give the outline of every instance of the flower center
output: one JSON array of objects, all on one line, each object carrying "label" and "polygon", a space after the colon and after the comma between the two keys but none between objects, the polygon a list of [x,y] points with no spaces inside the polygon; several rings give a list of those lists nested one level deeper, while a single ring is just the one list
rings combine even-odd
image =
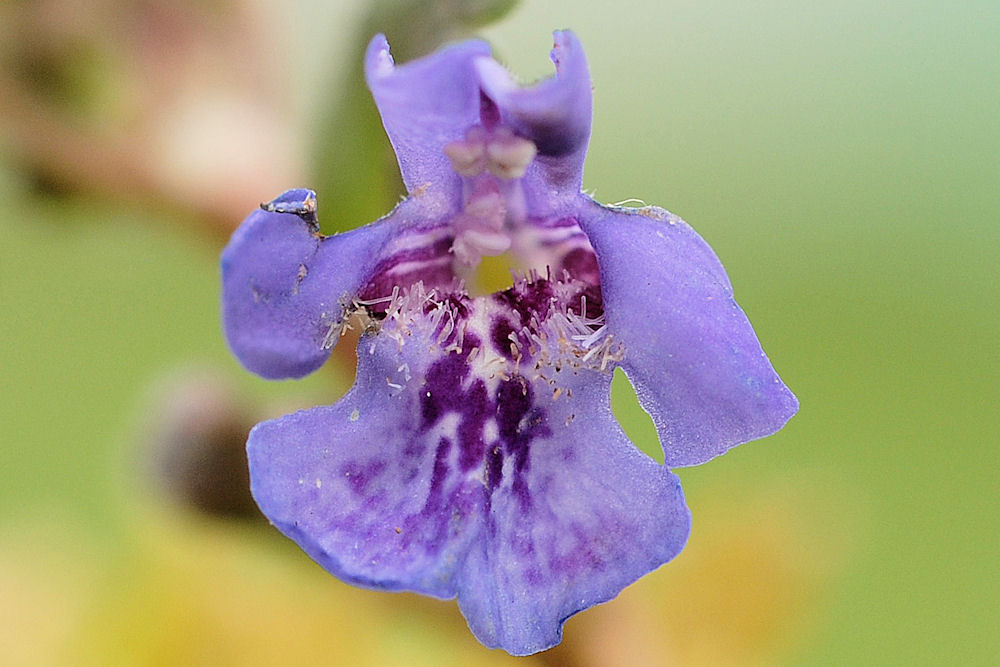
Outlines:
[{"label": "flower center", "polygon": [[497,382],[521,375],[533,383],[548,386],[555,399],[564,393],[557,376],[564,370],[575,373],[584,369],[611,372],[622,356],[621,344],[607,333],[598,290],[572,278],[556,281],[536,276],[517,280],[511,288],[488,296],[471,297],[462,290],[426,289],[421,282],[407,289],[396,289],[381,304],[384,309],[375,315],[367,303],[362,313],[367,333],[393,338],[401,352],[411,345],[429,354],[431,359],[458,357],[493,389]]},{"label": "flower center", "polygon": [[[534,381],[543,381],[544,368],[583,365],[605,370],[618,347],[605,334],[599,272],[595,252],[575,218],[534,215],[524,181],[538,150],[533,142],[518,135],[485,105],[481,123],[469,127],[462,138],[442,147],[462,185],[461,201],[448,216],[410,227],[391,241],[355,306],[369,321],[367,325],[388,335],[421,330],[443,353],[461,355],[488,376],[495,373],[500,377],[528,373]],[[519,275],[510,287],[488,294],[470,296],[468,289],[483,258],[509,257]],[[409,334],[400,338],[400,346],[408,340]]]}]

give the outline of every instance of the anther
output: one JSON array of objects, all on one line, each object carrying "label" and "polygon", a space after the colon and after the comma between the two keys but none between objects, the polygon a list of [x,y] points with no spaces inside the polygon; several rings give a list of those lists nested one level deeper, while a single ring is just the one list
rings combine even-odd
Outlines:
[{"label": "anther", "polygon": [[499,127],[485,146],[487,158],[486,167],[492,175],[505,180],[519,179],[523,177],[528,166],[534,158],[537,152],[535,144],[529,140],[515,135],[509,128]]},{"label": "anther", "polygon": [[454,171],[464,177],[470,178],[480,174],[486,169],[486,145],[488,138],[488,134],[485,128],[477,125],[468,129],[464,139],[452,142],[444,146],[443,151],[452,163]]},{"label": "anther", "polygon": [[483,172],[486,164],[485,157],[485,146],[481,143],[476,143],[460,140],[445,145],[443,151],[450,160],[454,171],[464,177],[473,177]]}]

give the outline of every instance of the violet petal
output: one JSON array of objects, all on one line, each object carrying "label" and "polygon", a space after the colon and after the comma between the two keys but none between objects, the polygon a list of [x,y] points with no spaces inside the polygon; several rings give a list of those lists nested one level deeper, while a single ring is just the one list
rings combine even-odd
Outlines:
[{"label": "violet petal", "polygon": [[429,312],[392,309],[378,334],[361,337],[357,383],[335,406],[308,410],[261,424],[251,432],[248,447],[253,495],[268,518],[330,572],[351,583],[388,590],[409,590],[439,597],[458,596],[460,608],[482,643],[516,654],[531,654],[558,643],[563,622],[574,613],[614,597],[625,586],[677,555],[688,537],[690,520],[677,477],[632,446],[611,413],[609,401],[610,369],[543,363],[530,375],[496,373],[505,366],[476,327],[512,312],[497,299],[462,299],[452,311],[466,317],[462,343],[452,347],[457,331]]},{"label": "violet petal", "polygon": [[368,46],[365,58],[365,69],[367,81],[396,154],[405,186],[411,194],[429,185],[431,190],[447,195],[459,193],[461,184],[442,148],[445,144],[463,137],[467,128],[477,123],[480,117],[480,95],[478,77],[473,64],[478,57],[490,54],[489,46],[485,42],[468,41],[445,48],[429,56],[398,66],[394,65],[385,36],[377,35]]},{"label": "violet petal", "polygon": [[525,655],[546,649],[560,642],[563,622],[575,613],[614,597],[626,586],[671,559],[683,548],[690,530],[690,518],[677,477],[634,447],[611,414],[608,395],[611,373],[589,370],[575,372],[566,369],[553,375],[564,392],[556,399],[547,383],[530,383],[539,434],[531,443],[522,469],[516,456],[504,458],[503,481],[492,496],[484,537],[473,544],[460,575],[459,604],[476,636],[487,646],[500,647],[514,655]]},{"label": "violet petal", "polygon": [[798,409],[798,401],[775,373],[744,313],[735,302],[727,275],[712,250],[682,219],[655,207],[636,209],[607,208],[588,199],[581,209],[579,220],[598,256],[607,327],[625,345],[625,358],[621,365],[635,387],[640,403],[654,420],[668,466],[699,465],[736,445],[775,433]]},{"label": "violet petal", "polygon": [[363,336],[359,345],[359,365],[355,385],[336,405],[303,411],[260,424],[251,431],[248,446],[252,493],[266,517],[328,571],[349,583],[386,590],[409,590],[446,599],[457,595],[454,573],[461,564],[468,542],[478,536],[482,520],[482,483],[465,475],[454,465],[460,445],[436,430],[421,430],[420,378],[426,372],[428,361],[424,341],[399,347],[397,340],[384,336]]},{"label": "violet petal", "polygon": [[478,58],[476,62],[483,90],[499,107],[502,119],[521,134],[534,142],[538,150],[538,156],[528,172],[526,186],[541,193],[549,192],[553,186],[577,193],[582,185],[583,166],[590,133],[592,113],[592,91],[588,66],[582,47],[574,34],[569,31],[554,32],[554,47],[550,55],[556,67],[556,75],[527,88],[520,87],[502,65],[490,58]]},{"label": "violet petal", "polygon": [[268,379],[301,377],[315,370],[326,360],[339,335],[344,309],[370,275],[381,247],[392,231],[390,219],[346,233],[328,237],[320,235],[306,216],[262,209],[252,212],[236,231],[223,252],[221,261],[223,325],[229,346],[240,361],[250,370]]}]

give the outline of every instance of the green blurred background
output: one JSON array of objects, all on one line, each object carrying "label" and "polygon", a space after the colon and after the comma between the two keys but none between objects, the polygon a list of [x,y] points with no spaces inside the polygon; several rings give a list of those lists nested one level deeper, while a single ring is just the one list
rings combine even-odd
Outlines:
[{"label": "green blurred background", "polygon": [[[584,185],[607,203],[638,197],[682,215],[714,246],[773,364],[801,400],[802,410],[781,433],[681,474],[695,521],[691,542],[680,558],[631,587],[618,599],[570,620],[562,647],[524,661],[551,664],[990,664],[1000,652],[998,464],[1000,353],[1000,4],[967,0],[957,3],[624,2],[586,7],[567,0],[526,0],[488,27],[475,27],[506,4],[443,2],[156,3],[14,2],[0,10],[0,197],[0,370],[0,664],[275,664],[307,659],[332,664],[460,664],[514,660],[477,646],[452,603],[350,589],[329,577],[234,500],[211,515],[190,507],[193,492],[174,477],[162,451],[247,428],[258,419],[333,400],[350,384],[350,350],[323,372],[300,383],[267,383],[245,374],[227,352],[217,322],[217,257],[229,230],[258,203],[291,186],[316,186],[325,229],[351,228],[379,214],[400,194],[368,96],[355,80],[363,46],[373,29],[385,30],[404,57],[432,49],[434,41],[474,33],[491,40],[499,58],[528,80],[549,74],[550,30],[570,26],[586,47],[595,87],[595,120]],[[613,400],[627,430],[649,452],[657,446],[650,425],[619,377]],[[458,6],[472,6],[470,17],[448,22]],[[655,321],[655,313],[635,313],[637,327]]]}]

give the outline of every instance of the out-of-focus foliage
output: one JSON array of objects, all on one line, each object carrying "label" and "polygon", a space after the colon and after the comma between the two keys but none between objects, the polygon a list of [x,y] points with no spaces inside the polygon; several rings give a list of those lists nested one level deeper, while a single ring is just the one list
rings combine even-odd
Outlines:
[{"label": "out-of-focus foliage", "polygon": [[303,118],[295,114],[291,54],[284,43],[286,36],[273,27],[286,20],[278,7],[248,0],[230,3],[206,3],[195,0],[94,0],[36,0],[0,4],[0,137],[16,163],[31,178],[59,190],[100,193],[146,204],[179,209],[214,223],[224,236],[239,222],[248,200],[258,199],[277,182],[299,181],[305,177]]}]

